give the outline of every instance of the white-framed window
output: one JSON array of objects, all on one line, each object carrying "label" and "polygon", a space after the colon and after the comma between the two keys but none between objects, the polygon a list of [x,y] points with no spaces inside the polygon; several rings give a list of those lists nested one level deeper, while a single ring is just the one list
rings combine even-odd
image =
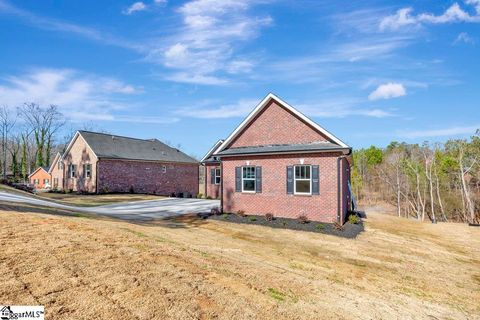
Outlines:
[{"label": "white-framed window", "polygon": [[253,166],[244,166],[246,167],[242,167],[242,192],[255,192],[256,188],[256,180],[255,167]]},{"label": "white-framed window", "polygon": [[167,171],[167,166],[166,165],[162,165],[162,173],[166,173]]},{"label": "white-framed window", "polygon": [[92,165],[90,164],[84,164],[83,167],[83,177],[86,178],[91,178]]},{"label": "white-framed window", "polygon": [[76,177],[76,173],[77,169],[76,171],[77,166],[73,164],[70,164],[69,167],[69,178],[74,178]]},{"label": "white-framed window", "polygon": [[34,179],[33,182],[34,185],[38,185],[39,183],[39,179]]},{"label": "white-framed window", "polygon": [[221,169],[219,168],[215,168],[215,185],[219,185],[221,181]]},{"label": "white-framed window", "polygon": [[43,184],[49,184],[49,179],[43,179]]},{"label": "white-framed window", "polygon": [[312,187],[311,170],[311,166],[309,165],[298,165],[294,166],[294,194],[304,194],[308,195],[312,194]]},{"label": "white-framed window", "polygon": [[58,187],[58,178],[53,178],[53,180],[54,188]]}]

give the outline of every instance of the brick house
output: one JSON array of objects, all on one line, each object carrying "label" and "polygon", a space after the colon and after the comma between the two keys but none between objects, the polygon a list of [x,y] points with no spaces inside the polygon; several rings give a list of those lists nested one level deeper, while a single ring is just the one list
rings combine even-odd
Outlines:
[{"label": "brick house", "polygon": [[[268,94],[248,116],[220,145],[216,144],[202,160],[203,164],[210,169],[205,172],[211,176],[205,182],[210,185],[206,188],[206,196],[214,197],[219,187],[223,212],[236,212],[241,210],[248,214],[262,215],[271,213],[278,217],[297,218],[302,214],[314,221],[344,223],[347,215],[352,206],[351,196],[349,191],[350,177],[350,166],[349,157],[352,149],[339,139],[273,94]],[[214,170],[219,169],[220,177],[213,179]]]},{"label": "brick house", "polygon": [[218,140],[213,146],[201,160],[201,163],[205,166],[205,170],[204,174],[205,178],[205,188],[204,192],[205,196],[215,199],[220,198],[220,188],[221,176],[220,161],[218,157],[212,155],[220,146],[225,140]]},{"label": "brick house", "polygon": [[190,156],[155,139],[139,139],[115,135],[85,131],[77,131],[64,152],[63,156],[55,158],[52,164],[52,174],[59,189],[81,192],[98,193],[124,192],[145,193],[163,195],[181,194],[195,197],[198,192],[198,162]]},{"label": "brick house", "polygon": [[51,188],[51,176],[49,173],[49,169],[44,167],[38,167],[33,173],[29,175],[29,182],[34,185],[35,189],[46,189]]}]

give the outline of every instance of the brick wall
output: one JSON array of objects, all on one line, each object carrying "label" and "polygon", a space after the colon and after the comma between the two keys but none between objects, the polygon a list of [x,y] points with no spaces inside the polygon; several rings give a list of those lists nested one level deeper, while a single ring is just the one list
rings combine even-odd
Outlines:
[{"label": "brick wall", "polygon": [[[188,192],[195,197],[198,193],[199,188],[198,177],[199,166],[195,164],[165,163],[119,160],[111,160],[101,159],[98,163],[98,192],[131,192],[132,188],[134,193],[146,193],[170,196],[173,193]],[[163,166],[166,166],[166,173],[163,172]]]},{"label": "brick wall", "polygon": [[[223,177],[223,211],[228,212],[235,212],[242,210],[249,214],[261,214],[272,213],[278,217],[296,218],[302,214],[315,221],[332,222],[337,220],[338,197],[337,186],[338,173],[337,168],[337,160],[341,153],[320,153],[318,154],[280,155],[270,156],[253,156],[237,159],[233,157],[222,159]],[[303,164],[314,165],[319,165],[319,179],[320,195],[294,195],[286,193],[286,166],[301,164],[303,158]],[[246,166],[248,161],[248,165],[262,167],[262,193],[247,193],[235,192],[235,167]]]},{"label": "brick wall", "polygon": [[[69,190],[78,191],[96,192],[96,168],[97,158],[81,135],[79,135],[74,142],[68,153],[64,155],[65,189]],[[68,169],[70,164],[77,165],[77,172],[74,178],[70,178],[68,175]],[[84,164],[91,164],[91,178],[83,178]]]},{"label": "brick wall", "polygon": [[286,109],[282,107],[272,100],[250,123],[243,131],[230,145],[231,148],[235,147],[256,146],[262,145],[281,144],[308,143],[322,141],[330,141],[325,137]]},{"label": "brick wall", "polygon": [[[31,176],[30,177],[30,183],[35,185],[35,188],[40,189],[44,189],[46,186],[44,182],[46,178],[48,181],[48,185],[51,186],[52,186],[51,177],[50,173],[49,175],[45,170],[38,170]],[[36,185],[33,181],[38,180],[38,182]]]},{"label": "brick wall", "polygon": [[205,195],[210,197],[214,199],[220,198],[220,185],[216,185],[211,183],[212,182],[211,177],[211,170],[215,168],[220,168],[220,164],[216,163],[218,164],[207,163],[205,166],[205,174],[206,180],[205,178],[206,187],[206,191]]}]

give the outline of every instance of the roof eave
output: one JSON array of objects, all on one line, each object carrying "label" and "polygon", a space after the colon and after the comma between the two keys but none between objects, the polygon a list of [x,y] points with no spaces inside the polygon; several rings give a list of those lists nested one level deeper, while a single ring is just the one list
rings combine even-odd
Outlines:
[{"label": "roof eave", "polygon": [[295,154],[302,153],[300,154],[309,153],[324,153],[337,152],[341,152],[345,155],[349,155],[350,154],[352,149],[350,147],[346,148],[337,148],[318,150],[313,150],[309,149],[305,150],[300,150],[280,151],[252,152],[248,152],[232,154],[217,154],[217,156],[221,158],[230,157],[248,156],[261,155],[267,155],[290,154]]}]

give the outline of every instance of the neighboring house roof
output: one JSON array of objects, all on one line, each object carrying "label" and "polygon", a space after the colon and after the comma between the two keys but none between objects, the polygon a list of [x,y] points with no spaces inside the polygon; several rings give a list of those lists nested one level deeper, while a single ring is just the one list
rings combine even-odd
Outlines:
[{"label": "neighboring house roof", "polygon": [[302,120],[303,121],[322,134],[332,141],[332,144],[336,144],[337,148],[346,150],[350,150],[350,147],[345,143],[328,131],[307,117],[302,113],[277,96],[270,92],[254,109],[244,120],[225,140],[222,144],[213,154],[218,155],[222,154],[223,156],[223,151],[226,150],[231,143],[235,138],[243,132],[244,128],[246,128],[264,108],[268,106],[268,104],[272,99]]},{"label": "neighboring house roof", "polygon": [[41,170],[45,171],[48,175],[49,173],[49,168],[47,167],[38,167],[36,170],[29,175],[29,178],[35,174],[39,171]]},{"label": "neighboring house roof", "polygon": [[111,159],[154,161],[169,162],[192,163],[198,163],[198,161],[175,148],[170,147],[156,139],[140,139],[102,133],[86,131],[81,130],[77,132],[67,148],[64,155],[67,154],[76,138],[81,135],[98,159],[104,158]]},{"label": "neighboring house roof", "polygon": [[210,149],[201,160],[200,162],[204,163],[205,162],[216,162],[219,160],[217,160],[213,157],[212,156],[217,149],[221,146],[224,141],[225,140],[221,139],[217,141]]},{"label": "neighboring house roof", "polygon": [[333,143],[327,142],[317,142],[319,143],[299,144],[291,144],[273,145],[263,146],[241,147],[227,149],[216,154],[221,156],[255,154],[282,153],[296,153],[300,152],[305,153],[319,152],[330,151],[349,151],[349,148],[345,148]]}]

